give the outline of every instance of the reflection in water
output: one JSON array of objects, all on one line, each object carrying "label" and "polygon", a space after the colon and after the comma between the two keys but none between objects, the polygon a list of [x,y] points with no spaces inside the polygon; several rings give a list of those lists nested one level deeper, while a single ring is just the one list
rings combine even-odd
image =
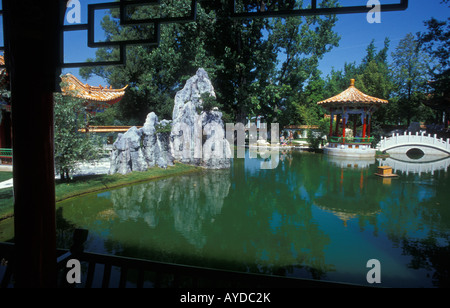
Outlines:
[{"label": "reflection in water", "polygon": [[379,163],[382,166],[389,166],[393,168],[394,172],[400,171],[407,174],[412,173],[418,173],[419,175],[422,173],[429,173],[434,174],[435,171],[442,171],[446,172],[450,164],[450,157],[443,158],[440,156],[426,155],[418,159],[412,159],[405,154],[391,154],[390,157],[380,160]]},{"label": "reflection in water", "polygon": [[224,198],[228,195],[230,186],[229,170],[217,170],[202,174],[202,176],[194,176],[184,175],[180,177],[173,177],[151,182],[144,184],[125,187],[111,191],[110,198],[113,205],[113,210],[121,221],[135,221],[141,218],[152,230],[157,227],[161,216],[167,214],[163,207],[169,207],[169,211],[173,214],[173,220],[174,228],[184,236],[190,243],[198,248],[204,247],[206,240],[206,236],[203,232],[203,224],[213,222],[215,218],[222,210]]},{"label": "reflection in water", "polygon": [[366,284],[366,261],[375,257],[381,261],[383,286],[448,286],[450,217],[450,210],[447,205],[449,181],[448,173],[403,175],[386,186],[381,179],[373,175],[377,167],[377,162],[340,161],[323,155],[290,151],[281,151],[276,169],[260,169],[260,159],[234,159],[231,170],[212,170],[153,181],[67,201],[61,204],[62,216],[72,224],[89,229],[92,234],[87,250],[172,262],[263,273]]},{"label": "reflection in water", "polygon": [[375,163],[375,157],[369,158],[363,158],[345,157],[335,156],[329,155],[331,156],[327,156],[327,161],[332,164],[338,167],[343,168],[354,168],[363,169],[368,168]]}]

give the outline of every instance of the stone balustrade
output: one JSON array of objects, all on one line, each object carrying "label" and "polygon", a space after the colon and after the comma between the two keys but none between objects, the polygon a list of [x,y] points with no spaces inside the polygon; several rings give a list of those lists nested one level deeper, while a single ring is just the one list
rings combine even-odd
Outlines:
[{"label": "stone balustrade", "polygon": [[383,137],[381,141],[377,144],[377,150],[382,152],[386,151],[388,153],[405,153],[412,149],[419,149],[425,153],[423,154],[438,155],[450,155],[450,139],[437,138],[437,135],[425,134],[424,132],[420,133],[411,134],[411,132],[406,132],[403,134],[394,134],[390,137]]}]

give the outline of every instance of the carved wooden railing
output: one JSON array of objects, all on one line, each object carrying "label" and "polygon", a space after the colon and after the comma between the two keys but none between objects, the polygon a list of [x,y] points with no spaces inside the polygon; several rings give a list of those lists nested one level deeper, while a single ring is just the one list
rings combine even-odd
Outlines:
[{"label": "carved wooden railing", "polygon": [[[58,287],[81,287],[85,288],[100,287],[104,288],[147,287],[157,288],[162,287],[243,287],[262,288],[273,287],[277,288],[290,287],[362,287],[358,285],[345,284],[315,280],[239,272],[175,264],[92,253],[83,251],[83,243],[87,236],[87,231],[79,229],[74,232],[74,244],[70,250],[58,250]],[[0,259],[2,263],[0,267],[0,288],[14,287],[14,268],[13,257],[14,243],[0,243]],[[69,259],[75,259],[79,261],[83,270],[80,284],[71,284],[67,282],[66,275],[70,269],[66,266]]]}]

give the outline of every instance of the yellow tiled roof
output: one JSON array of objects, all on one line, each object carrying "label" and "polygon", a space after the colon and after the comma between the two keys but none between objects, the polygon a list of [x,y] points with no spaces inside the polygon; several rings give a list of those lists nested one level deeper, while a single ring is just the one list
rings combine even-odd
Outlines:
[{"label": "yellow tiled roof", "polygon": [[[83,83],[71,74],[66,74],[61,77],[63,82],[62,93],[66,95],[72,95],[85,100],[84,104],[88,110],[104,109],[120,101],[123,97],[128,86],[126,86],[120,89],[112,89],[112,87],[92,86]],[[5,87],[9,81],[8,74],[5,68],[0,68],[0,88]],[[5,65],[4,55],[0,55],[0,65]]]},{"label": "yellow tiled roof", "polygon": [[352,79],[350,87],[346,90],[339,94],[335,96],[319,102],[316,104],[323,105],[340,105],[361,104],[387,104],[389,101],[382,99],[378,98],[367,95],[358,90],[354,85],[354,79]]},{"label": "yellow tiled roof", "polygon": [[66,74],[61,77],[63,84],[62,90],[63,94],[71,93],[71,94],[90,102],[99,102],[99,103],[103,102],[111,105],[121,100],[125,93],[125,89],[129,86],[126,86],[120,89],[112,89],[112,87],[92,86],[83,83],[71,74]]}]

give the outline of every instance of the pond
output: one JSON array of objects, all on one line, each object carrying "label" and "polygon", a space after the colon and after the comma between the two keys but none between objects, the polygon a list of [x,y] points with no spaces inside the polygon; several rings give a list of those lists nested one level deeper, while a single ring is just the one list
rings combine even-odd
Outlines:
[{"label": "pond", "polygon": [[345,161],[325,155],[292,150],[280,152],[278,167],[274,169],[260,169],[260,158],[234,158],[231,170],[207,170],[187,175],[175,176],[72,199],[59,203],[57,210],[59,245],[65,246],[74,226],[89,229],[89,237],[85,246],[87,251],[177,263],[243,271],[369,285],[365,277],[370,269],[367,265],[368,260],[377,259],[380,263],[381,287],[448,287],[450,267],[450,207],[448,203],[450,180],[447,168],[429,172],[414,173],[397,170],[398,178],[386,179],[375,176],[379,159]]}]

